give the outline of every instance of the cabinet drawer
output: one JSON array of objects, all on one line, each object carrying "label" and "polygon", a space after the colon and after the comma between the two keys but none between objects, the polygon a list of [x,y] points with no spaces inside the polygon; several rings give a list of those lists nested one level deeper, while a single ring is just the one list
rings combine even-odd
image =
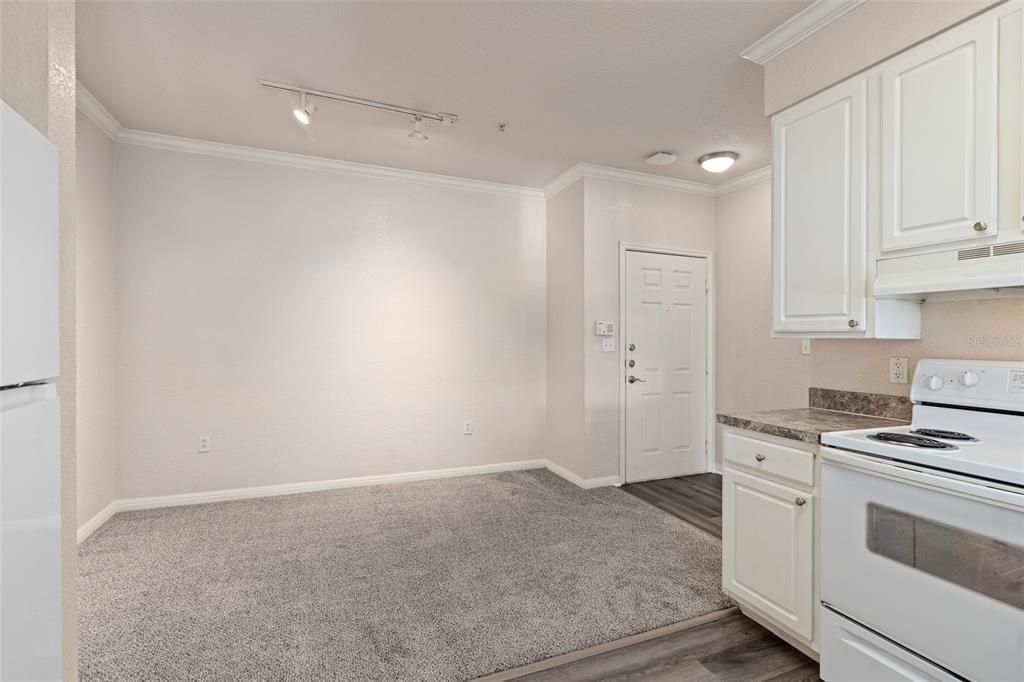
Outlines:
[{"label": "cabinet drawer", "polygon": [[733,432],[726,432],[724,436],[724,459],[728,462],[781,478],[812,486],[814,482],[814,456],[809,452]]}]

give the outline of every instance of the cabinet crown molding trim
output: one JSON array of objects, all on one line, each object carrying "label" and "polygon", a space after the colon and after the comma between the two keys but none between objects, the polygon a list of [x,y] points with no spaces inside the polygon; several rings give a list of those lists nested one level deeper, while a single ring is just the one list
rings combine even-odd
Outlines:
[{"label": "cabinet crown molding trim", "polygon": [[805,40],[845,14],[862,4],[866,0],[816,0],[812,4],[739,53],[741,57],[757,64],[763,65],[785,51]]},{"label": "cabinet crown molding trim", "polygon": [[265,149],[221,143],[152,132],[124,128],[110,112],[79,82],[77,86],[76,106],[116,143],[132,145],[289,167],[348,174],[358,176],[498,194],[502,195],[540,199],[545,196],[541,189],[474,179],[451,176]]}]

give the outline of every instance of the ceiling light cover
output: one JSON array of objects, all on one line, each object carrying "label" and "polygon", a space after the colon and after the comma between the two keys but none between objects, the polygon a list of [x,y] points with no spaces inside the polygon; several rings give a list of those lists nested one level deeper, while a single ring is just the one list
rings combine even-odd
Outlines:
[{"label": "ceiling light cover", "polygon": [[714,173],[720,173],[729,169],[739,157],[738,153],[727,151],[715,152],[701,156],[698,160],[699,165],[706,171]]},{"label": "ceiling light cover", "polygon": [[677,156],[671,152],[659,151],[645,159],[645,163],[654,166],[663,166],[671,164],[677,160]]},{"label": "ceiling light cover", "polygon": [[304,125],[309,125],[311,121],[311,116],[312,108],[309,102],[307,93],[303,92],[300,96],[300,100],[299,107],[293,110],[293,114],[298,121]]}]

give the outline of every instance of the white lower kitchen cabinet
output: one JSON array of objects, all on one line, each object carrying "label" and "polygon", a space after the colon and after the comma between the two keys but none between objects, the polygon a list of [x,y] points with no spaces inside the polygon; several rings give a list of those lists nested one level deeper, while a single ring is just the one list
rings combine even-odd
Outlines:
[{"label": "white lower kitchen cabinet", "polygon": [[723,432],[724,469],[723,478],[723,589],[747,614],[809,655],[817,657],[820,608],[816,551],[817,515],[816,446],[726,427]]}]

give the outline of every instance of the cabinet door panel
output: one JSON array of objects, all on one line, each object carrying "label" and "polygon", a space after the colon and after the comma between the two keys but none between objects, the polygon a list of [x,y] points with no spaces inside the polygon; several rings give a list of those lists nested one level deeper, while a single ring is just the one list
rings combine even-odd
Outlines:
[{"label": "cabinet door panel", "polygon": [[[853,79],[773,117],[774,175],[773,218],[775,331],[860,332],[865,310],[866,213],[865,208],[865,79]],[[858,321],[852,328],[849,320]]]},{"label": "cabinet door panel", "polygon": [[[997,234],[996,136],[998,111],[997,92],[997,18],[988,17],[944,34],[887,62],[882,68],[882,250],[924,246]],[[974,226],[982,222],[987,228],[979,232]]]},{"label": "cabinet door panel", "polygon": [[726,468],[723,481],[723,580],[725,589],[782,626],[810,641],[813,636],[813,528],[814,500],[809,494]]}]

